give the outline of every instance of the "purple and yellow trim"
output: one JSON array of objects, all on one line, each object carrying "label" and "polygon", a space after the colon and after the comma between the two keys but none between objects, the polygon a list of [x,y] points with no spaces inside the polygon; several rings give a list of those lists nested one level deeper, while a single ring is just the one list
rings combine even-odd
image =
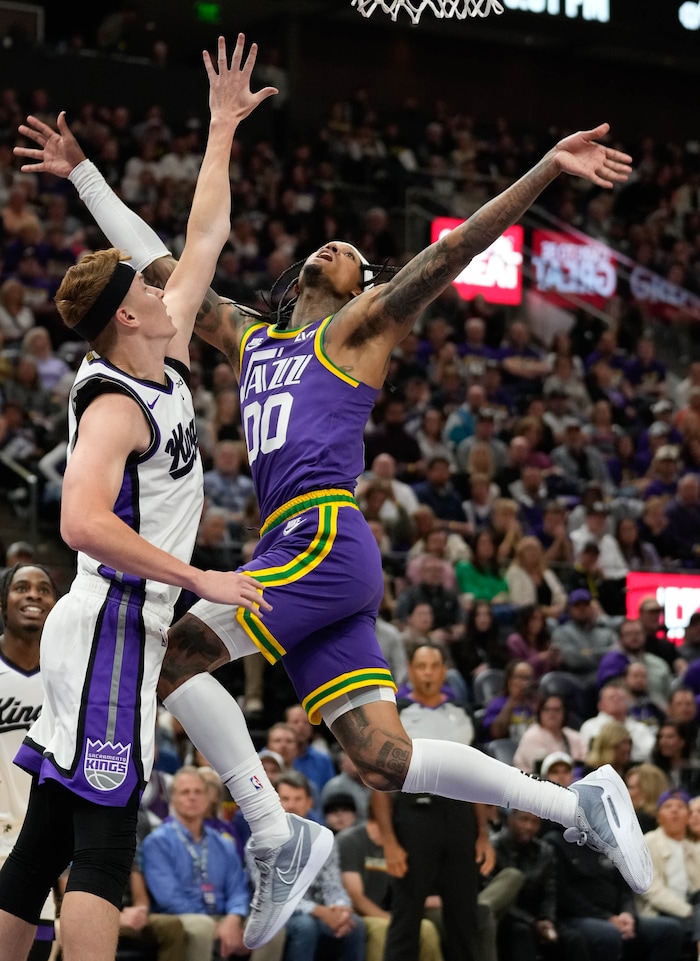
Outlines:
[{"label": "purple and yellow trim", "polygon": [[352,691],[368,687],[379,686],[391,688],[395,693],[397,689],[393,678],[389,669],[375,668],[357,670],[343,674],[325,683],[308,694],[302,701],[302,705],[306,711],[311,723],[316,725],[321,722],[320,708],[342,694],[347,694]]}]

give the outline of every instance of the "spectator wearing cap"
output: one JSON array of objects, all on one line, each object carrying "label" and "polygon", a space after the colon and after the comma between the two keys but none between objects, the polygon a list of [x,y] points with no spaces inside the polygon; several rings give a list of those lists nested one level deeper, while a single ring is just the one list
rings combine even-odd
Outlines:
[{"label": "spectator wearing cap", "polygon": [[688,838],[689,805],[690,797],[686,791],[676,788],[664,792],[660,795],[657,808],[657,818],[659,827],[645,835],[654,868],[652,884],[646,893],[638,896],[638,906],[640,914],[645,917],[665,917],[674,919],[685,940],[692,940],[700,957],[700,846]]},{"label": "spectator wearing cap", "polygon": [[644,629],[638,619],[624,619],[618,629],[618,640],[615,649],[604,655],[599,664],[597,675],[599,686],[614,678],[623,678],[628,664],[634,661],[643,662],[647,669],[650,696],[665,710],[667,705],[671,687],[672,673],[667,663],[657,655],[650,653],[646,650]]},{"label": "spectator wearing cap", "polygon": [[654,419],[648,429],[641,431],[637,439],[637,449],[641,452],[649,448],[649,437],[654,429],[658,430],[661,426],[665,428],[662,432],[666,439],[666,443],[680,445],[683,440],[683,435],[674,423],[675,407],[674,403],[668,398],[662,398],[652,405],[651,412]]},{"label": "spectator wearing cap", "polygon": [[656,496],[671,498],[676,495],[681,474],[682,466],[678,447],[672,444],[664,443],[654,453],[647,475],[650,481],[644,493],[645,498]]},{"label": "spectator wearing cap", "polygon": [[700,564],[700,479],[696,474],[690,473],[680,478],[676,495],[667,505],[665,509],[668,522],[668,535],[674,539],[678,557],[685,568],[697,568]]},{"label": "spectator wearing cap", "polygon": [[689,665],[698,658],[700,658],[700,610],[692,613],[685,627],[683,642],[677,649],[678,656],[683,658]]},{"label": "spectator wearing cap", "polygon": [[599,555],[597,565],[601,575],[599,590],[600,602],[607,614],[624,614],[624,591],[626,577],[629,570],[616,539],[607,529],[609,509],[603,501],[595,501],[587,508],[584,523],[570,533],[576,559],[584,545],[590,542],[596,543],[599,549]]},{"label": "spectator wearing cap", "polygon": [[688,667],[688,663],[680,653],[678,646],[667,638],[667,627],[663,620],[664,614],[664,608],[658,601],[655,595],[650,595],[643,598],[640,602],[638,610],[638,618],[645,633],[645,650],[662,658],[676,676],[682,675]]},{"label": "spectator wearing cap", "polygon": [[612,485],[605,458],[595,447],[590,444],[580,422],[575,418],[569,418],[565,425],[563,441],[553,449],[550,456],[553,466],[558,468],[562,484],[566,485],[571,493],[580,496],[583,492],[586,484],[591,481],[598,481],[606,494],[612,492]]},{"label": "spectator wearing cap", "polygon": [[598,666],[603,656],[613,649],[617,640],[615,626],[618,620],[605,614],[598,604],[594,602],[590,591],[584,588],[576,588],[569,594],[567,608],[567,619],[552,631],[552,647],[559,652],[560,669],[574,675],[582,685],[587,696],[587,702],[592,703],[597,689],[596,676]]},{"label": "spectator wearing cap", "polygon": [[506,465],[508,457],[508,449],[504,441],[497,437],[498,423],[497,413],[495,409],[490,407],[483,407],[476,411],[474,433],[460,442],[456,449],[455,453],[458,469],[464,472],[468,471],[469,456],[473,446],[480,442],[487,445],[492,455],[495,474]]},{"label": "spectator wearing cap", "polygon": [[591,541],[584,543],[569,573],[567,580],[571,591],[580,588],[586,590],[590,593],[593,600],[604,614],[602,606],[600,605],[599,590],[602,579],[602,575],[598,566],[598,561],[600,554],[600,550],[596,542]]}]

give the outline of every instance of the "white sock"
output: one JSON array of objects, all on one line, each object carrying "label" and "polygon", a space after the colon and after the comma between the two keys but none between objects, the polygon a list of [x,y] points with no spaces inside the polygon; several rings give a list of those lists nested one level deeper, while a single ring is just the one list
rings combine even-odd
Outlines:
[{"label": "white sock", "polygon": [[574,826],[578,800],[576,794],[553,783],[532,778],[513,767],[491,757],[472,747],[453,742],[423,739],[413,739],[412,756],[402,791],[406,793],[430,793],[454,799],[496,805],[503,807],[527,811],[545,819],[557,821],[567,828]]},{"label": "white sock", "polygon": [[291,833],[285,812],[255,750],[243,715],[236,701],[214,677],[205,672],[192,676],[165,699],[164,705],[182,724],[189,738],[220,776],[238,805],[251,830],[256,851],[277,847],[289,838]]}]

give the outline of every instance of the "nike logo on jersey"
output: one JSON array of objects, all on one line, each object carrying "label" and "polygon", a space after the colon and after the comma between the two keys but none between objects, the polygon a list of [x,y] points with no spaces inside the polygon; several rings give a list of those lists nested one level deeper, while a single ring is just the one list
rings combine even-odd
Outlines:
[{"label": "nike logo on jersey", "polygon": [[153,400],[152,404],[151,402],[147,402],[147,406],[148,406],[150,410],[153,410],[157,403],[160,398],[160,394]]},{"label": "nike logo on jersey", "polygon": [[287,535],[294,531],[303,521],[303,517],[299,516],[291,519],[285,526],[283,530],[283,536]]},{"label": "nike logo on jersey", "polygon": [[276,870],[279,880],[286,885],[293,885],[297,880],[302,864],[303,850],[307,829],[304,825],[299,833],[295,849],[288,867],[284,871],[278,866]]},{"label": "nike logo on jersey", "polygon": [[256,348],[258,346],[263,343],[264,339],[263,337],[256,337],[251,340],[248,344],[246,344],[245,350],[249,351]]}]

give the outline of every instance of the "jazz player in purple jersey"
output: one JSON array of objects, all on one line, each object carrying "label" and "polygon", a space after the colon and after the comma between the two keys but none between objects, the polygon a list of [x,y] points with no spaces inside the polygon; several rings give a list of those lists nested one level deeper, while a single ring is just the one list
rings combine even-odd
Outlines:
[{"label": "jazz player in purple jersey", "polygon": [[[444,237],[418,254],[386,284],[374,284],[374,273],[355,246],[341,241],[326,244],[305,260],[296,285],[297,298],[288,324],[278,325],[210,292],[196,324],[199,336],[225,353],[239,378],[242,420],[263,521],[260,542],[246,570],[262,584],[273,609],[263,620],[253,612],[200,601],[171,629],[158,690],[165,703],[224,779],[247,819],[253,806],[245,786],[254,768],[228,735],[243,723],[236,704],[208,673],[228,661],[260,650],[272,662],[281,659],[313,723],[323,719],[373,789],[425,793],[521,809],[561,822],[570,838],[608,854],[634,890],[643,892],[651,883],[651,862],[624,783],[608,765],[567,789],[532,779],[468,746],[436,741],[410,740],[399,720],[391,677],[373,629],[383,586],[378,549],[352,495],[363,466],[363,431],[395,347],[412,329],[422,310],[478,255],[524,214],[541,192],[561,173],[580,176],[605,189],[628,178],[630,157],[599,142],[609,130],[606,124],[562,139],[528,173]],[[279,853],[283,848],[258,856],[262,877],[244,939],[250,947],[262,943],[287,915],[283,885],[294,869]],[[56,134],[32,117],[21,130],[39,142],[42,151],[20,150],[23,155],[39,161],[36,168],[66,176],[87,161],[64,122]],[[110,241],[131,250],[138,241],[129,231],[127,215],[104,184],[79,193]],[[164,283],[176,263],[164,248],[146,270],[152,281]]]},{"label": "jazz player in purple jersey", "polygon": [[[55,298],[63,321],[92,347],[75,377],[69,404],[69,443],[61,506],[61,533],[77,553],[77,574],[68,593],[57,602],[45,620],[41,648],[41,671],[45,692],[41,713],[27,734],[15,760],[33,776],[27,814],[16,842],[0,872],[0,960],[22,961],[30,949],[42,906],[53,883],[71,865],[61,912],[62,955],[68,961],[111,961],[115,955],[121,902],[134,857],[139,799],[153,765],[157,683],[175,603],[182,586],[214,601],[263,614],[270,607],[261,596],[262,585],[239,573],[197,570],[189,564],[203,502],[202,466],[197,446],[192,398],[188,388],[189,344],[196,316],[230,228],[228,166],[233,136],[240,121],[276,90],[249,91],[256,45],[243,63],[245,38],[240,34],[230,64],[224,39],[219,37],[216,65],[206,51],[210,116],[207,144],[194,194],[182,258],[163,288],[153,286],[113,248],[88,255],[67,271]],[[283,836],[291,831],[282,812]]]}]

